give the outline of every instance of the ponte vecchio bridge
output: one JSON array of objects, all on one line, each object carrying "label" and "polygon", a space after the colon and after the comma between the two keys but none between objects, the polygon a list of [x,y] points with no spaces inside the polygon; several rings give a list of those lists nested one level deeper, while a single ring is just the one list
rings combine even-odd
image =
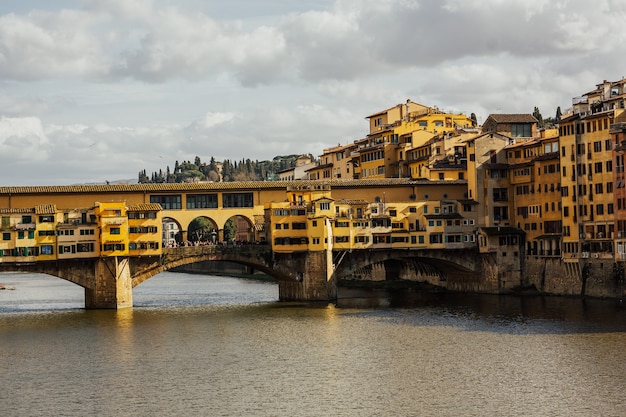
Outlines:
[{"label": "ponte vecchio bridge", "polygon": [[[0,211],[3,215],[3,232],[12,231],[18,235],[28,228],[21,224],[4,223],[5,217],[40,205],[53,205],[61,212],[69,212],[77,208],[92,207],[96,204],[122,202],[127,206],[148,207],[160,206],[160,215],[163,220],[177,224],[181,240],[186,241],[190,223],[199,216],[208,219],[222,237],[225,223],[233,217],[248,223],[249,245],[227,245],[213,244],[201,246],[160,247],[158,251],[109,256],[57,257],[48,254],[46,258],[37,250],[34,256],[13,250],[18,256],[1,256],[2,248],[0,240],[0,271],[27,271],[45,273],[73,282],[85,288],[85,304],[87,308],[119,308],[132,306],[132,288],[158,273],[189,263],[205,261],[228,261],[250,266],[276,278],[279,285],[279,299],[284,300],[331,300],[337,297],[337,281],[365,271],[370,274],[378,267],[401,274],[413,273],[427,280],[443,282],[447,288],[495,291],[500,287],[495,259],[490,254],[478,255],[476,249],[436,250],[423,247],[413,250],[395,250],[390,246],[380,250],[365,249],[345,251],[331,245],[324,250],[275,251],[266,211],[270,203],[285,202],[289,188],[316,187],[323,186],[330,190],[332,200],[357,201],[407,201],[424,200],[435,201],[463,199],[467,187],[464,181],[418,181],[406,179],[383,179],[379,180],[203,183],[183,184],[148,184],[0,187]],[[109,221],[98,233],[104,233],[104,228],[119,229],[114,221]],[[38,226],[33,220],[32,230],[36,231]]]}]

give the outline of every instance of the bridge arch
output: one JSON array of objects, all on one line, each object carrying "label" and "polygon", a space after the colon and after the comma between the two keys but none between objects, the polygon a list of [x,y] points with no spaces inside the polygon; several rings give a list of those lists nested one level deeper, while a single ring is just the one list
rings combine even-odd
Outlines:
[{"label": "bridge arch", "polygon": [[334,277],[338,280],[372,280],[377,281],[403,279],[424,282],[437,286],[448,287],[448,281],[464,281],[476,279],[482,266],[479,259],[473,251],[438,250],[416,250],[399,251],[389,250],[355,251],[335,254],[335,270]]},{"label": "bridge arch", "polygon": [[173,247],[180,243],[183,239],[183,230],[181,223],[176,219],[172,217],[166,216],[162,218],[162,241],[163,247]]},{"label": "bridge arch", "polygon": [[297,281],[297,276],[274,269],[271,250],[257,245],[246,245],[235,248],[219,245],[209,245],[211,246],[185,247],[164,250],[164,255],[160,261],[145,259],[134,259],[131,267],[132,287],[136,286],[159,273],[189,264],[207,261],[225,261],[247,266],[263,272],[277,281]]},{"label": "bridge arch", "polygon": [[223,235],[224,241],[232,241],[240,243],[253,243],[258,241],[255,232],[254,225],[254,221],[245,215],[238,214],[234,214],[226,220],[223,226]]},{"label": "bridge arch", "polygon": [[199,215],[190,222],[187,227],[187,240],[194,242],[212,243],[214,244],[219,241],[219,229],[215,220],[209,216]]}]

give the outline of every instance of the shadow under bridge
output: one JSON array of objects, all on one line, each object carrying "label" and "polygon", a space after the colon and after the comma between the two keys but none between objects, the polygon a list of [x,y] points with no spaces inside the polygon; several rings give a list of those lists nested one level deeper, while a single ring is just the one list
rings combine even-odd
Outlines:
[{"label": "shadow under bridge", "polygon": [[279,281],[285,281],[296,280],[296,273],[290,275],[287,271],[277,271],[274,267],[273,255],[270,247],[266,245],[217,245],[192,246],[172,248],[164,248],[161,258],[133,258],[130,265],[133,288],[153,276],[165,271],[189,264],[206,261],[226,261],[244,265],[253,269],[261,271]]},{"label": "shadow under bridge", "polygon": [[474,291],[497,292],[497,269],[496,260],[493,254],[482,254],[473,249],[417,249],[413,250],[381,249],[337,252],[333,254],[335,269],[333,276],[338,282],[345,281],[384,281],[405,280],[421,282],[456,291]]}]

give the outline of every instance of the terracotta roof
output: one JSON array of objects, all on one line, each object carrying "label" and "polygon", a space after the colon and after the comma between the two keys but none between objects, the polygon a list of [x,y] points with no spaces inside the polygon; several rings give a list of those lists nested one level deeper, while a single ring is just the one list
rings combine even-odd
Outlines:
[{"label": "terracotta roof", "polygon": [[479,202],[473,199],[461,199],[463,200],[458,200],[460,203],[465,204],[478,205],[479,203]]},{"label": "terracotta roof", "polygon": [[506,146],[506,149],[509,150],[513,148],[520,147],[537,146],[540,142],[536,139],[530,139],[532,140],[522,141],[517,141],[514,143]]},{"label": "terracotta roof", "polygon": [[172,183],[150,184],[128,184],[51,186],[0,186],[0,195],[5,194],[74,194],[97,193],[101,194],[112,193],[136,193],[140,192],[155,193],[218,191],[230,191],[237,192],[253,190],[275,190],[285,189],[290,186],[317,185],[323,184],[338,188],[362,188],[401,185],[399,186],[435,183],[427,180],[412,180],[408,178],[381,178],[379,179],[358,179],[306,180],[280,181],[249,181],[205,183]]},{"label": "terracotta roof", "polygon": [[304,171],[307,172],[314,171],[319,169],[323,169],[333,167],[333,163],[329,163],[327,164],[319,165],[308,169]]},{"label": "terracotta roof", "polygon": [[489,169],[507,169],[511,166],[509,164],[503,163],[487,163],[483,164],[483,166]]},{"label": "terracotta roof", "polygon": [[560,157],[559,152],[552,152],[541,155],[540,155],[535,158],[534,157],[534,161],[541,161],[548,160],[559,159]]},{"label": "terracotta roof", "polygon": [[517,169],[526,167],[530,167],[534,165],[532,161],[525,161],[527,162],[523,162],[514,164],[510,164],[509,167],[511,169]]},{"label": "terracotta roof", "polygon": [[0,208],[0,214],[26,214],[33,213],[35,212],[34,208]]},{"label": "terracotta roof", "polygon": [[365,205],[370,203],[364,200],[355,200],[343,199],[338,201],[337,200],[336,204],[356,205]]},{"label": "terracotta roof", "polygon": [[484,231],[487,235],[507,235],[514,234],[519,235],[523,235],[527,234],[522,230],[514,227],[504,226],[500,227],[494,226],[496,227],[482,227],[478,230]]},{"label": "terracotta roof", "polygon": [[498,123],[538,123],[537,119],[531,114],[492,114],[487,117],[492,119]]},{"label": "terracotta roof", "polygon": [[460,219],[464,218],[460,214],[455,212],[456,213],[444,213],[425,215],[424,217],[427,219]]},{"label": "terracotta roof", "polygon": [[47,204],[43,205],[36,205],[34,209],[36,214],[42,215],[47,214],[55,214],[57,213],[56,206],[52,204]]},{"label": "terracotta roof", "polygon": [[490,135],[492,136],[497,135],[501,140],[505,140],[510,141],[513,139],[511,137],[498,132],[485,132],[475,136],[462,140],[461,143],[468,143]]},{"label": "terracotta roof", "polygon": [[160,204],[150,203],[143,203],[145,204],[140,204],[132,205],[127,207],[127,211],[161,211],[162,209],[161,205]]}]

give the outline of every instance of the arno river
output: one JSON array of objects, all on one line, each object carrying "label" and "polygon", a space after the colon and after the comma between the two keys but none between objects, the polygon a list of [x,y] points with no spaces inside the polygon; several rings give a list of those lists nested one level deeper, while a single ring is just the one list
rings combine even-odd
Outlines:
[{"label": "arno river", "polygon": [[15,290],[0,290],[0,415],[4,416],[482,416],[626,416],[626,306],[617,301],[559,298],[452,295],[341,290],[338,304],[278,303],[276,285],[225,277],[162,273],[134,289],[134,308],[117,311],[83,311],[83,290],[72,284],[45,275],[0,274],[0,283]]}]

